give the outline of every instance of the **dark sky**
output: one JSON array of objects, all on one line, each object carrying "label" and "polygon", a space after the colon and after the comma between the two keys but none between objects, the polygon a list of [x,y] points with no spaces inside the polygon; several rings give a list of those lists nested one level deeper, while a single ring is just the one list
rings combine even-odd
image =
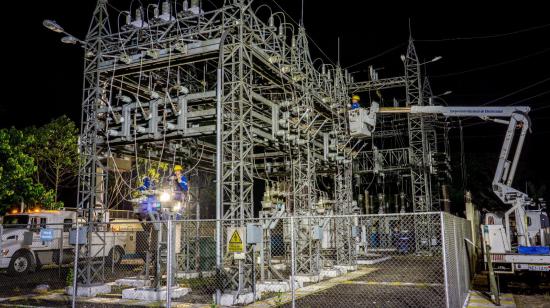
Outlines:
[{"label": "dark sky", "polygon": [[[454,92],[444,99],[451,105],[473,105],[486,103],[498,99],[492,106],[521,102],[535,109],[532,114],[534,133],[528,137],[524,159],[526,163],[520,171],[525,177],[549,185],[550,169],[545,149],[550,138],[550,15],[542,2],[515,2],[512,6],[502,1],[493,3],[483,1],[450,3],[445,0],[445,5],[403,5],[398,2],[387,1],[374,5],[375,1],[325,1],[305,0],[304,20],[309,35],[334,62],[337,58],[337,37],[341,38],[341,65],[346,67],[383,53],[383,55],[363,64],[352,67],[350,71],[364,71],[370,63],[378,68],[381,78],[403,74],[399,55],[404,53],[410,26],[422,62],[442,55],[442,60],[425,66],[426,73],[431,76],[432,87],[435,94],[450,90]],[[78,122],[80,118],[82,75],[82,52],[79,47],[64,45],[59,41],[60,36],[41,27],[44,18],[55,19],[69,32],[80,38],[84,37],[96,2],[92,0],[66,1],[10,1],[5,3],[2,22],[4,63],[3,67],[4,95],[0,103],[0,127],[39,125],[65,113]],[[466,151],[471,152],[481,151],[495,154],[495,160],[502,141],[504,126],[480,125],[466,129]],[[297,21],[300,15],[300,0],[276,0]],[[110,0],[111,4],[120,9],[127,9],[132,1]],[[322,56],[311,42],[313,56]],[[221,4],[222,0],[212,0],[206,5]],[[258,0],[257,3],[270,3],[275,8],[272,0]],[[476,39],[442,40],[442,39],[485,37]],[[400,48],[385,52],[401,44]],[[16,20],[5,15],[15,16]],[[134,1],[134,8],[139,1]]]}]

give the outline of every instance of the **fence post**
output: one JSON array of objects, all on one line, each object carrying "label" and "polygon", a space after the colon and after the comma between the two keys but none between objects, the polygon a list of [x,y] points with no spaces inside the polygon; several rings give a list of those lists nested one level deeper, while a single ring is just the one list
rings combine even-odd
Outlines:
[{"label": "fence post", "polygon": [[290,225],[291,245],[291,279],[290,284],[291,290],[292,304],[292,308],[295,308],[295,250],[294,229],[294,218],[292,215],[290,218]]},{"label": "fence post", "polygon": [[462,297],[461,295],[462,289],[462,288],[460,268],[461,265],[460,252],[459,250],[461,246],[460,246],[458,233],[457,226],[457,220],[454,216],[453,219],[453,230],[455,242],[455,248],[454,246],[456,265],[456,276],[457,282],[456,291],[459,303]]},{"label": "fence post", "polygon": [[446,246],[447,238],[446,239],[444,212],[440,212],[441,235],[442,241],[442,254],[443,258],[444,276],[445,297],[446,299],[446,307],[450,307],[449,291],[448,278],[448,266],[447,268],[448,258]]},{"label": "fence post", "polygon": [[74,252],[74,259],[73,272],[72,279],[73,277],[72,286],[72,302],[71,304],[72,308],[76,307],[77,286],[78,274],[78,262],[79,256],[80,242],[79,244],[80,237],[79,232],[78,215],[78,211],[75,216],[75,221],[76,219],[75,226],[76,230],[75,235],[76,236]]},{"label": "fence post", "polygon": [[173,247],[172,238],[172,221],[170,218],[167,222],[167,263],[166,268],[167,266],[166,285],[166,307],[171,308],[171,300],[172,278],[172,260],[174,251]]},{"label": "fence post", "polygon": [[61,226],[60,234],[60,238],[58,242],[59,246],[59,255],[58,273],[58,277],[61,278],[62,276],[62,271],[64,255],[63,253],[64,239],[65,224],[64,222]]},{"label": "fence post", "polygon": [[[114,274],[115,270],[115,264],[114,259],[115,257],[115,253],[114,252],[111,256],[111,260],[109,261],[111,265],[111,274]],[[113,237],[113,243],[117,243],[117,233],[119,232],[114,232],[112,233]],[[120,258],[124,257],[121,254]]]}]

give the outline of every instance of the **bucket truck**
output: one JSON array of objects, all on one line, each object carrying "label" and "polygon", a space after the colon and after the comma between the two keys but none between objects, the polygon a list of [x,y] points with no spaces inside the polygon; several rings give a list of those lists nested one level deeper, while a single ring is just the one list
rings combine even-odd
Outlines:
[{"label": "bucket truck", "polygon": [[478,117],[486,121],[490,121],[507,125],[507,129],[492,183],[492,189],[496,196],[505,204],[509,206],[502,219],[494,213],[487,214],[487,218],[481,226],[484,243],[491,248],[490,253],[485,252],[485,262],[489,254],[497,272],[504,273],[511,273],[524,270],[550,272],[550,224],[542,199],[536,205],[526,193],[512,187],[513,182],[526,135],[530,128],[529,107],[523,106],[490,107],[482,106],[439,106],[381,107],[374,101],[370,108],[358,108],[349,111],[350,127],[350,132],[352,136],[366,137],[371,136],[376,127],[376,114],[398,113],[420,115],[438,115],[446,117]]}]

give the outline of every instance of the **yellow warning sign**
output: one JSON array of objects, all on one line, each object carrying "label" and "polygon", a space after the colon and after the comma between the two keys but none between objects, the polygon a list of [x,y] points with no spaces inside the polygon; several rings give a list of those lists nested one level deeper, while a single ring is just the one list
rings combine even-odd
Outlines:
[{"label": "yellow warning sign", "polygon": [[229,242],[228,240],[227,248],[229,253],[244,253],[245,251],[245,247],[244,243],[245,237],[244,232],[244,228],[229,228],[228,231],[228,236]]},{"label": "yellow warning sign", "polygon": [[242,241],[237,230],[236,229],[233,233],[233,234],[230,240],[230,244],[242,244]]}]

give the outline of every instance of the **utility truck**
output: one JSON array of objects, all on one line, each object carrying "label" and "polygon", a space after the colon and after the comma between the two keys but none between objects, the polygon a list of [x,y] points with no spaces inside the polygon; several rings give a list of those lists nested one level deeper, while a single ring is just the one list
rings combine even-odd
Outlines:
[{"label": "utility truck", "polygon": [[494,213],[487,213],[481,227],[485,263],[490,258],[496,273],[514,273],[518,271],[529,271],[550,272],[550,225],[544,202],[540,200],[534,201],[524,192],[512,187],[514,178],[527,132],[530,130],[529,107],[525,106],[506,106],[502,107],[468,106],[459,107],[430,105],[426,106],[394,107],[380,107],[375,101],[370,108],[357,108],[349,111],[350,127],[351,136],[364,137],[371,136],[376,127],[376,114],[399,113],[417,115],[438,115],[446,117],[478,117],[484,120],[507,125],[507,129],[492,183],[492,190],[499,199],[510,207],[501,215]]},{"label": "utility truck", "polygon": [[[77,215],[76,211],[58,210],[31,210],[23,212],[12,212],[3,217],[3,223],[0,227],[0,269],[6,269],[9,275],[22,275],[38,270],[43,266],[52,264],[59,265],[71,263],[74,259],[74,238],[71,242],[70,233],[74,234]],[[100,255],[106,263],[119,264],[125,254],[132,254],[136,252],[136,239],[137,233],[143,230],[138,220],[126,219],[122,220],[114,220],[104,224],[107,229],[104,233],[105,247],[102,254],[97,253],[93,255]],[[92,235],[92,242],[103,241],[96,235]],[[78,218],[80,227],[85,224],[82,218]],[[82,234],[78,236],[82,238]]]}]

